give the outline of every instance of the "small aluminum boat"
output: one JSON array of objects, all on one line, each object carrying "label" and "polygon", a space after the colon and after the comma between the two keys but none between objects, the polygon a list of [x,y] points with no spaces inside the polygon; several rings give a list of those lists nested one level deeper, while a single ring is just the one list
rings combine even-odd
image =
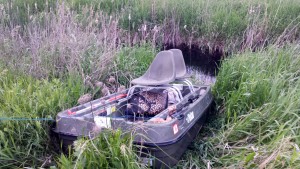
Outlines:
[{"label": "small aluminum boat", "polygon": [[97,99],[85,104],[68,109],[57,114],[56,121],[56,126],[54,130],[62,141],[65,146],[70,145],[79,137],[85,136],[92,137],[96,136],[102,130],[108,128],[115,130],[120,129],[125,133],[130,132],[134,134],[134,143],[140,147],[139,151],[142,161],[155,168],[168,168],[174,166],[178,161],[200,130],[206,118],[207,113],[210,109],[213,99],[210,86],[195,86],[189,81],[181,51],[177,49],[159,52],[145,74],[139,78],[135,79],[131,82],[133,86],[121,92]]}]

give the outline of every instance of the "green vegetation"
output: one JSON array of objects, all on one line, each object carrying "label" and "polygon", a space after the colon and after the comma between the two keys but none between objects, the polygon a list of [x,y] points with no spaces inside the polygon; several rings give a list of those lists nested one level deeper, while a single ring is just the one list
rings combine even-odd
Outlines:
[{"label": "green vegetation", "polygon": [[[299,168],[300,164],[299,147],[299,106],[300,96],[299,88],[300,82],[299,78],[300,54],[300,50],[299,46],[288,46],[281,49],[272,46],[268,50],[255,53],[248,52],[236,55],[224,61],[217,78],[217,81],[214,87],[214,95],[220,111],[217,116],[217,120],[211,120],[207,128],[207,133],[216,133],[211,137],[202,137],[195,142],[191,151],[186,154],[187,163],[182,163],[181,165],[193,164],[202,167],[209,165],[213,167],[244,168]],[[200,157],[195,155],[200,153]]]},{"label": "green vegetation", "polygon": [[59,162],[58,166],[63,169],[74,168],[78,168],[80,169],[85,168],[89,169],[90,168],[127,168],[138,169],[143,167],[138,163],[138,156],[132,151],[134,147],[132,143],[133,136],[129,135],[124,136],[120,130],[115,131],[104,131],[98,136],[94,139],[85,139],[83,138],[75,142],[75,152],[71,155],[67,156],[63,155],[59,158]]},{"label": "green vegetation", "polygon": [[[132,149],[131,137],[120,138],[120,132],[104,133],[93,140],[83,139],[77,143],[73,156],[62,155],[56,151],[49,135],[51,121],[60,110],[76,105],[79,96],[91,90],[95,96],[99,96],[89,84],[90,82],[103,81],[112,74],[120,84],[127,85],[130,80],[142,74],[148,67],[155,53],[166,46],[193,45],[207,48],[212,52],[217,49],[221,51],[237,53],[224,61],[220,69],[214,89],[218,112],[209,122],[204,131],[194,143],[178,166],[186,168],[201,167],[255,168],[259,167],[278,168],[299,168],[299,131],[298,127],[299,101],[299,46],[293,45],[299,43],[300,5],[298,0],[262,0],[222,0],[188,0],[184,1],[172,0],[113,0],[68,0],[64,1],[56,0],[0,0],[0,119],[0,168],[40,167],[51,166],[61,167],[76,166],[80,168],[89,167],[87,161],[104,161],[98,166],[120,168],[141,168]],[[111,145],[112,149],[107,148]]]},{"label": "green vegetation", "polygon": [[[6,19],[5,22],[8,26],[10,23],[16,24],[21,26],[27,24],[32,16],[44,12],[48,12],[52,9],[55,8],[56,4],[54,0],[29,0],[25,1],[19,0],[8,0],[10,1],[4,0],[0,0],[1,8],[1,12],[5,12],[2,19]],[[9,25],[11,26],[13,26],[13,25]]]},{"label": "green vegetation", "polygon": [[[154,38],[161,43],[169,43],[175,45],[186,42],[191,38],[194,41],[202,39],[224,45],[224,47],[231,47],[232,45],[238,48],[242,45],[246,47],[253,47],[257,45],[262,45],[266,43],[274,43],[281,35],[288,36],[287,40],[293,41],[295,37],[299,36],[299,30],[296,28],[300,21],[300,6],[298,0],[276,1],[272,0],[260,1],[259,0],[241,1],[228,0],[222,1],[212,0],[214,1],[202,0],[198,1],[190,0],[182,2],[175,0],[157,0],[153,1],[145,0],[120,1],[102,0],[98,1],[76,0],[68,0],[63,3],[58,1],[32,0],[25,3],[19,0],[12,0],[10,6],[3,2],[3,9],[9,15],[4,15],[7,20],[15,25],[26,25],[30,19],[37,15],[41,18],[46,18],[44,12],[52,11],[59,14],[61,10],[61,4],[71,8],[72,11],[78,14],[77,18],[80,22],[84,22],[80,17],[89,15],[89,18],[97,19],[98,15],[105,15],[105,19],[113,20],[117,21],[122,29],[131,31],[132,35],[138,32],[141,39],[146,38],[153,40],[153,35],[156,34]],[[204,40],[202,45],[207,45]],[[152,32],[159,31],[156,33]]]},{"label": "green vegetation", "polygon": [[[57,112],[76,105],[78,99],[88,88],[84,86],[83,82],[80,77],[74,75],[66,76],[61,80],[55,78],[39,80],[18,71],[12,71],[1,67],[0,72],[0,155],[0,168],[5,167],[51,166],[55,166],[54,160],[60,156],[55,147],[59,146],[57,142],[51,138],[50,131]],[[99,167],[132,168],[140,168],[135,155],[132,150],[132,137],[120,138],[120,131],[113,133],[105,132],[94,140],[81,140],[86,143],[87,149],[82,149],[81,145],[77,145],[83,156],[73,156],[67,157],[63,155],[59,158],[59,166],[63,168],[68,168],[69,163],[73,165],[72,160],[76,160],[76,165],[80,167],[86,166],[86,158],[93,160],[100,160]],[[147,69],[154,55],[152,48],[146,46],[142,47],[125,48],[118,54],[119,58],[116,60],[116,64],[125,71],[136,71],[138,74],[128,73],[132,79]],[[121,82],[128,83],[129,78],[124,80],[125,76],[119,69],[120,79]],[[93,153],[95,147],[102,151],[97,151],[91,156],[91,150]],[[98,157],[99,153],[103,155]],[[102,160],[107,158],[107,161]],[[148,61],[143,63],[141,61]],[[117,148],[115,150],[110,148]]]},{"label": "green vegetation", "polygon": [[47,80],[37,80],[31,77],[4,69],[0,68],[0,73],[0,123],[0,166],[9,168],[16,167],[39,166],[49,159],[55,154],[49,136],[51,124],[55,118],[56,113],[63,109],[76,104],[77,99],[82,92],[82,82],[76,78],[69,78],[63,82],[57,79]]},{"label": "green vegetation", "polygon": [[211,1],[205,0],[198,1],[190,0],[182,2],[175,0],[162,0],[150,1],[146,0],[120,1],[103,0],[99,1],[74,0],[60,1],[31,0],[25,3],[20,0],[5,1],[1,0],[0,5],[0,51],[2,61],[11,68],[28,73],[39,78],[51,77],[60,78],[70,74],[79,74],[84,81],[87,76],[95,80],[104,75],[106,65],[111,65],[114,58],[122,47],[142,46],[146,44],[151,44],[153,48],[161,48],[165,45],[176,46],[183,44],[191,47],[192,45],[209,48],[212,53],[217,49],[221,51],[254,50],[264,47],[269,44],[282,45],[287,42],[296,42],[300,34],[298,27],[300,22],[300,6],[298,0],[276,1],[267,0],[263,2],[255,0],[247,1],[239,1],[227,0],[219,2],[215,0]]},{"label": "green vegetation", "polygon": [[119,83],[123,84],[128,86],[130,81],[133,79],[138,77],[144,74],[144,73],[148,68],[152,61],[156,53],[149,45],[144,45],[146,46],[134,47],[125,47],[121,49],[121,50],[116,57],[114,70],[115,68],[115,74],[118,78]]}]

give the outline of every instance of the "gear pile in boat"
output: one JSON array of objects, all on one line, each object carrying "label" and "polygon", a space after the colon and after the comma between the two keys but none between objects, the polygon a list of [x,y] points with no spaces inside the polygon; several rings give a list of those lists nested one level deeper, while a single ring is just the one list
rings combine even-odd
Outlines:
[{"label": "gear pile in boat", "polygon": [[162,51],[157,54],[147,71],[140,77],[131,81],[132,87],[120,92],[115,93],[63,111],[59,113],[56,118],[56,128],[53,130],[58,134],[64,145],[70,145],[79,137],[85,136],[94,137],[105,128],[116,129],[120,128],[125,132],[131,132],[135,135],[134,143],[138,145],[142,145],[140,151],[142,160],[149,165],[158,168],[164,167],[166,168],[174,166],[178,161],[188,146],[193,140],[200,130],[208,112],[213,100],[210,86],[193,85],[189,79],[182,53],[179,49],[172,49],[167,51]]}]

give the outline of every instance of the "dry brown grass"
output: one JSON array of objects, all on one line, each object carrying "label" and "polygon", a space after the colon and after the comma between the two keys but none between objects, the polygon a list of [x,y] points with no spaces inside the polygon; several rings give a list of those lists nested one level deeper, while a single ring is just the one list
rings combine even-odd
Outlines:
[{"label": "dry brown grass", "polygon": [[[151,44],[153,49],[165,45],[177,47],[183,44],[187,45],[190,49],[194,46],[205,47],[211,52],[229,50],[254,50],[265,46],[272,42],[281,45],[287,42],[296,42],[299,35],[299,17],[294,19],[277,38],[268,30],[281,24],[279,19],[284,13],[284,7],[277,6],[270,3],[256,5],[255,0],[243,5],[237,2],[228,1],[216,5],[214,1],[209,5],[205,1],[197,3],[190,1],[181,5],[174,1],[160,1],[142,2],[143,9],[138,6],[134,6],[134,10],[129,10],[127,6],[118,13],[108,13],[96,6],[81,6],[80,11],[71,9],[69,4],[63,2],[52,8],[33,14],[28,7],[28,21],[24,24],[17,22],[7,11],[9,4],[0,4],[0,49],[1,58],[7,66],[40,78],[52,76],[61,77],[67,74],[79,74],[83,81],[97,79],[107,73],[108,65],[112,66],[112,61],[122,47],[136,45]],[[238,24],[241,30],[245,27],[243,35],[239,35],[235,30],[235,26],[228,23]],[[150,18],[140,21],[133,17],[140,16],[146,18],[149,14]],[[278,10],[283,10],[282,14],[272,14]],[[241,7],[241,11],[234,11],[235,6]],[[128,22],[129,26],[124,28],[124,22]],[[150,14],[144,11],[151,7]],[[163,12],[161,6],[168,7]],[[172,6],[174,12],[169,13]],[[216,18],[221,23],[215,23]],[[136,28],[130,28],[134,23]],[[184,10],[192,7],[191,11]],[[245,15],[243,20],[240,15]],[[234,21],[239,19],[241,23]],[[223,16],[227,12],[227,17]]]},{"label": "dry brown grass", "polygon": [[89,77],[99,77],[103,73],[106,66],[111,62],[113,57],[120,48],[119,38],[125,32],[117,28],[118,21],[100,12],[94,14],[92,8],[84,8],[81,21],[77,21],[79,16],[62,3],[56,11],[52,11],[35,16],[31,16],[30,21],[23,30],[20,25],[1,26],[0,30],[1,54],[6,65],[12,68],[17,68],[21,71],[24,71],[36,77],[48,77],[49,75],[62,76],[66,73],[78,73],[82,76],[83,80]]}]

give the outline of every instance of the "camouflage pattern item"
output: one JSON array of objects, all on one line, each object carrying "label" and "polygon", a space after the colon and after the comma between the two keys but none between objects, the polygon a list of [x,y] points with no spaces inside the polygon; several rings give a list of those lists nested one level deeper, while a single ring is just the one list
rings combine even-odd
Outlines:
[{"label": "camouflage pattern item", "polygon": [[146,115],[156,115],[160,113],[162,111],[167,108],[168,98],[168,93],[165,89],[163,92],[158,93],[150,91],[143,91],[137,94],[136,94],[131,98],[130,103],[131,106],[129,107],[133,113],[136,113]]}]

